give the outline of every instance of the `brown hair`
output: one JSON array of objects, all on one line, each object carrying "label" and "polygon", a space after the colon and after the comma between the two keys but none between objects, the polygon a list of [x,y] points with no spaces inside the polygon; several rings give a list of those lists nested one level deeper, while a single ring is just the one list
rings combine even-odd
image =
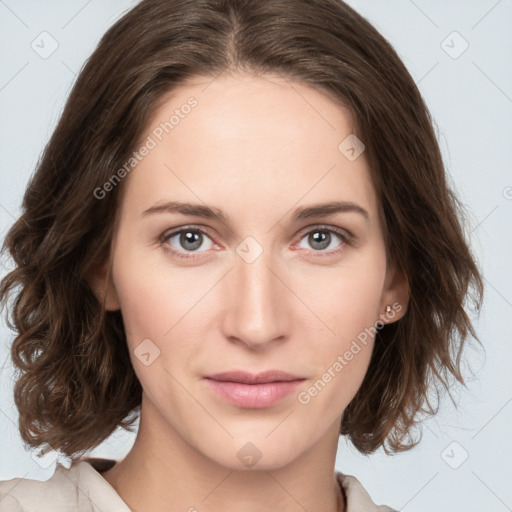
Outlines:
[{"label": "brown hair", "polygon": [[464,341],[476,333],[464,308],[469,297],[477,310],[481,305],[483,282],[464,237],[461,208],[446,182],[445,172],[430,114],[415,84],[394,49],[369,22],[340,0],[144,0],[121,18],[106,33],[78,76],[59,121],[23,197],[23,212],[6,237],[2,251],[8,249],[16,266],[1,281],[0,294],[4,307],[10,294],[16,293],[8,325],[18,333],[10,351],[18,374],[13,397],[20,414],[19,428],[23,441],[34,447],[45,443],[71,457],[97,446],[119,426],[129,429],[138,416],[142,390],[129,359],[121,311],[107,311],[90,287],[89,275],[110,260],[112,239],[123,188],[123,180],[100,201],[92,193],[108,181],[129,158],[158,103],[177,86],[194,77],[240,72],[277,74],[321,90],[351,110],[355,122],[354,131],[366,146],[365,152],[384,218],[388,254],[409,283],[410,299],[405,317],[378,330],[369,369],[359,390],[343,414],[340,433],[348,436],[359,451],[369,454],[380,446],[389,451],[405,450],[417,443],[410,434],[422,415],[437,412],[428,398],[432,389],[446,388],[451,377],[465,383],[459,369]]}]

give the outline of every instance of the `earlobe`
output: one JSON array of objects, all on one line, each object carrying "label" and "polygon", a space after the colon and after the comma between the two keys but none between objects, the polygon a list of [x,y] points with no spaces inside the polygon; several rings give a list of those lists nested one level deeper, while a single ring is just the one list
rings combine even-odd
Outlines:
[{"label": "earlobe", "polygon": [[410,295],[410,289],[405,275],[394,266],[388,269],[381,301],[380,321],[385,324],[393,323],[402,318],[406,313]]},{"label": "earlobe", "polygon": [[110,311],[120,310],[120,304],[117,292],[114,285],[112,277],[111,269],[105,265],[93,271],[88,281],[91,288],[101,305],[104,303],[105,310]]},{"label": "earlobe", "polygon": [[120,304],[117,293],[109,273],[109,278],[106,283],[106,286],[103,291],[103,295],[105,303],[105,309],[109,311],[114,311],[120,309]]}]

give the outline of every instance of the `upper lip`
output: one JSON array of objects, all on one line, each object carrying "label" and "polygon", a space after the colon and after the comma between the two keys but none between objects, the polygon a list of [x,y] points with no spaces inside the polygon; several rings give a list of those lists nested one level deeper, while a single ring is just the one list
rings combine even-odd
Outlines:
[{"label": "upper lip", "polygon": [[298,380],[302,380],[305,378],[299,376],[290,374],[279,370],[269,370],[257,374],[253,374],[243,371],[234,371],[218,373],[206,376],[204,378],[219,381],[236,382],[248,384],[252,384],[276,382],[285,382]]}]

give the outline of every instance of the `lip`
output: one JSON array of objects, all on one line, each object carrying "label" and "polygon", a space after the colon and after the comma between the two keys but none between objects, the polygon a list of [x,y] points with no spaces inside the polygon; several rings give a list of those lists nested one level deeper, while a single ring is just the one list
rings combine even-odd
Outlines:
[{"label": "lip", "polygon": [[235,382],[247,384],[255,384],[277,382],[286,382],[304,379],[303,377],[277,370],[270,370],[256,374],[252,374],[248,372],[236,370],[227,372],[218,373],[211,375],[205,376],[205,378],[217,381],[230,382]]},{"label": "lip", "polygon": [[242,371],[235,371],[219,373],[213,375],[205,376],[204,379],[209,388],[216,392],[216,394],[229,403],[236,406],[243,408],[257,409],[270,407],[282,401],[286,396],[290,395],[305,378],[276,370],[270,370],[257,374],[253,374]]}]

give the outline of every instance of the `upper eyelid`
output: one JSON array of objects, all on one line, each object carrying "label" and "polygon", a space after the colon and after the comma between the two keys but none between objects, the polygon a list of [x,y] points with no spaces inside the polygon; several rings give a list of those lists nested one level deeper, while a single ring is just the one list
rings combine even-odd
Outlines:
[{"label": "upper eyelid", "polygon": [[[351,232],[344,228],[322,224],[313,224],[303,227],[295,236],[299,236],[301,238],[312,231],[316,229],[320,231],[322,230],[329,231],[341,237],[350,240],[354,238],[354,236]],[[209,236],[213,243],[214,242],[211,229],[201,225],[194,225],[192,224],[172,229],[167,231],[160,237],[161,241],[165,241],[174,236],[180,233],[188,230],[193,231],[198,231]]]},{"label": "upper eyelid", "polygon": [[175,235],[188,230],[191,231],[198,231],[211,237],[212,235],[212,230],[203,226],[195,225],[187,225],[187,226],[170,229],[165,231],[160,237],[161,240],[166,240],[171,237]]},{"label": "upper eyelid", "polygon": [[348,230],[346,228],[342,228],[338,226],[334,226],[325,224],[313,224],[300,229],[299,233],[305,234],[315,230],[316,229],[320,231],[322,230],[335,232],[337,234],[341,234],[345,233],[349,237],[353,237],[352,233]]}]

